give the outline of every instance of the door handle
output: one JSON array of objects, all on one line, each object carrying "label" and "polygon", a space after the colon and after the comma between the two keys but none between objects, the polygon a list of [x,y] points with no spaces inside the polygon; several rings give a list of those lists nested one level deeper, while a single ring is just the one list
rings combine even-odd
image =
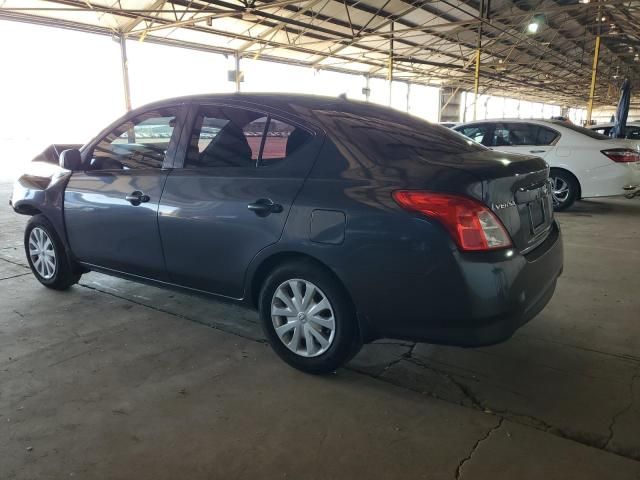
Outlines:
[{"label": "door handle", "polygon": [[265,217],[272,213],[282,213],[283,209],[282,205],[275,203],[270,199],[266,199],[262,198],[264,199],[259,199],[254,202],[247,205],[247,208],[252,211],[257,215],[261,217]]},{"label": "door handle", "polygon": [[544,153],[547,151],[543,149],[538,149],[540,150],[530,150],[530,153]]},{"label": "door handle", "polygon": [[128,195],[125,196],[125,200],[129,202],[134,206],[138,206],[142,203],[146,203],[150,200],[149,196],[140,191],[135,191]]}]

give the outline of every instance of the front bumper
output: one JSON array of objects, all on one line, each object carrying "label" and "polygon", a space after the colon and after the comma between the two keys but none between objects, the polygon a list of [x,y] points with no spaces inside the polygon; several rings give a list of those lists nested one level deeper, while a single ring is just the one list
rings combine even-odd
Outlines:
[{"label": "front bumper", "polygon": [[392,338],[468,347],[495,344],[510,338],[516,330],[533,318],[547,305],[554,293],[557,280],[563,270],[563,252],[561,232],[555,221],[552,231],[544,242],[531,252],[523,256],[514,249],[469,254],[456,251],[453,255],[454,261],[443,265],[422,276],[407,276],[387,279],[387,295],[381,295],[379,300],[373,302],[377,307],[360,313],[370,338]]}]

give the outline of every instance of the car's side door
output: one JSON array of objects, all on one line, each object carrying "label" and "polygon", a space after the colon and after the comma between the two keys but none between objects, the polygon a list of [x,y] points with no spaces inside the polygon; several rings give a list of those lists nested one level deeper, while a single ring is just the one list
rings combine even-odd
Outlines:
[{"label": "car's side door", "polygon": [[65,223],[71,251],[78,260],[86,264],[148,278],[165,281],[167,277],[159,235],[157,217],[159,202],[179,137],[181,120],[186,114],[186,106],[175,105],[150,110],[127,118],[101,135],[82,150],[83,171],[74,171],[65,190],[64,203]]},{"label": "car's side door", "polygon": [[260,110],[254,106],[248,108],[237,105],[194,105],[189,120],[192,126],[185,130],[180,148],[184,151],[182,168],[175,168],[168,177],[162,197],[159,215],[159,224],[168,271],[172,282],[187,287],[233,298],[242,298],[245,273],[252,259],[264,248],[277,242],[281,236],[290,208],[313,164],[324,139],[322,132],[289,118]]}]

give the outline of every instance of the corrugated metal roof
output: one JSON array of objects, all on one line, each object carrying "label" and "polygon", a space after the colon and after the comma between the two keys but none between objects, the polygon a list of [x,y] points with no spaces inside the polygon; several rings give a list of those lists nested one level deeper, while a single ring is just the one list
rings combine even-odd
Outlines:
[{"label": "corrugated metal roof", "polygon": [[[571,105],[585,105],[588,95],[595,38],[598,31],[603,36],[596,103],[614,103],[615,87],[627,75],[638,86],[640,42],[640,1],[567,0],[295,0],[5,0],[0,2],[0,18],[40,23],[104,34],[125,35],[130,38],[226,53],[238,53],[244,57],[268,59],[327,69],[386,77],[392,60],[394,79],[472,91],[478,32],[482,31],[480,92]],[[528,25],[533,22],[540,24],[536,34],[529,32]]]}]

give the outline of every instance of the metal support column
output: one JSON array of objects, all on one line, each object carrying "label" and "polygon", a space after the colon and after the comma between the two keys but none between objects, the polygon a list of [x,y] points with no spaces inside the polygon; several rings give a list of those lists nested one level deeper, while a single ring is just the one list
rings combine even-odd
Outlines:
[{"label": "metal support column", "polygon": [[394,23],[393,20],[390,24],[390,33],[391,31],[390,40],[390,45],[388,65],[388,70],[389,92],[389,106],[393,105],[392,104],[392,95],[393,73],[393,67],[394,45]]},{"label": "metal support column", "polygon": [[240,92],[241,77],[240,66],[240,54],[237,50],[235,53],[235,92],[238,93]]},{"label": "metal support column", "polygon": [[[482,20],[478,26],[478,33],[476,55],[475,67],[474,80],[474,90],[473,113],[473,120],[475,121],[477,118],[477,107],[479,92],[480,68],[481,55],[482,39],[482,29],[483,25]],[[481,0],[480,13],[481,18],[484,18],[485,8],[485,1]]]},{"label": "metal support column", "polygon": [[409,113],[410,111],[410,101],[411,83],[409,82],[407,82],[406,104],[406,112]]},{"label": "metal support column", "polygon": [[121,55],[121,63],[123,79],[124,94],[125,100],[125,105],[126,111],[130,111],[132,109],[131,102],[130,89],[128,67],[128,63],[126,47],[126,39],[125,35],[120,35],[119,40]]},{"label": "metal support column", "polygon": [[599,56],[600,46],[600,35],[596,36],[594,53],[592,71],[590,90],[587,112],[587,116],[586,123],[589,124],[591,123],[593,104],[595,93],[597,74]]}]

